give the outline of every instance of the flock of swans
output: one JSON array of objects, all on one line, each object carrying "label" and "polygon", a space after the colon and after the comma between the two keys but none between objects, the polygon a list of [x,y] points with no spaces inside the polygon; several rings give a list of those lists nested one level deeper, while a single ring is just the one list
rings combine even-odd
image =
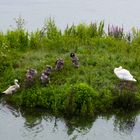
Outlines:
[{"label": "flock of swans", "polygon": [[[34,82],[35,78],[37,75],[37,71],[34,69],[31,68],[27,70],[25,83],[25,87],[30,87]],[[52,71],[52,67],[48,65],[47,65],[46,69],[43,71],[40,77],[40,78],[42,85],[46,86],[49,83],[50,79],[49,77]],[[14,81],[14,85],[10,86],[10,87],[1,93],[8,95],[16,92],[20,87],[19,83],[18,85],[18,81],[16,78]],[[71,61],[74,67],[78,68],[79,66],[79,59],[76,55],[75,53],[70,53]],[[56,60],[55,65],[55,69],[56,71],[60,71],[63,68],[64,64],[64,60],[59,58],[59,59]]]},{"label": "flock of swans", "polygon": [[[121,66],[117,68],[114,68],[114,73],[120,80],[125,81],[129,81],[136,82],[136,78],[135,80],[133,76],[127,69],[122,68],[122,66]],[[10,94],[15,93],[20,87],[19,83],[18,85],[18,81],[16,78],[14,81],[14,85],[10,86],[9,88],[2,92],[2,93],[7,95]],[[70,54],[70,55],[73,65],[78,68],[79,66],[79,60],[77,56],[73,53]],[[47,71],[43,72],[41,76],[41,78],[42,82],[46,81],[46,80],[48,77],[51,71],[47,69]],[[61,60],[57,60],[56,63],[56,69],[59,70],[63,67],[64,62]],[[30,75],[27,75],[27,77],[32,78],[32,75],[28,74]]]}]

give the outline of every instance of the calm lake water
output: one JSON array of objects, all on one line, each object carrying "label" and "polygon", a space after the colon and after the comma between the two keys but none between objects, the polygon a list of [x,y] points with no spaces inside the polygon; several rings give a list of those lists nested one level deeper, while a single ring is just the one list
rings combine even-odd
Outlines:
[{"label": "calm lake water", "polygon": [[83,120],[77,119],[69,120],[62,118],[56,118],[46,113],[46,111],[37,109],[35,110],[23,110],[17,109],[12,106],[5,103],[6,102],[1,102],[0,105],[0,139],[3,140],[59,140],[113,140],[139,140],[140,136],[140,115],[133,113],[132,114],[114,115],[99,116],[94,118],[91,120]]},{"label": "calm lake water", "polygon": [[54,17],[56,22],[57,26],[63,29],[65,28],[68,23],[70,25],[74,23],[76,24],[82,22],[88,23],[97,21],[98,22],[102,20],[104,20],[106,25],[111,24],[122,26],[123,25],[125,30],[128,31],[134,26],[140,28],[140,7],[139,9],[140,1],[138,0],[0,0],[0,30],[7,30],[10,26],[14,27],[16,25],[15,24],[13,19],[18,17],[19,16],[20,16],[25,19],[26,23],[26,29],[30,30],[35,30],[36,28],[40,28],[43,26],[44,20],[50,17]]}]

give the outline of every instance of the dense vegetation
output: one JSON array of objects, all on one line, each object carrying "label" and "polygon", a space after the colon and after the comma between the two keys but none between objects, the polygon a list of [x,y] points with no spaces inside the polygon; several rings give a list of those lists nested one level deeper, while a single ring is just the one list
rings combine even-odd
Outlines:
[{"label": "dense vegetation", "polygon": [[[140,49],[140,31],[133,28],[131,35],[124,33],[122,28],[114,27],[116,26],[109,27],[108,33],[105,33],[104,28],[104,22],[96,23],[90,23],[89,25],[82,23],[78,25],[67,26],[66,30],[62,31],[55,25],[55,21],[51,19],[47,20],[42,29],[30,33],[23,28],[24,21],[20,18],[16,20],[17,28],[9,30],[6,33],[0,32],[0,93],[12,84],[14,79],[18,79],[21,87],[16,93],[8,96],[1,96],[7,101],[16,104],[17,106],[32,107],[43,107],[55,114],[78,115],[86,116],[84,115],[92,116],[96,113],[101,112],[106,112],[116,110],[130,110],[140,107],[140,86],[139,82],[140,78],[140,74],[139,70],[140,66],[140,57],[139,53]],[[132,88],[127,87],[122,90],[121,91],[119,85],[120,81],[114,74],[113,70],[120,65],[129,70],[137,80],[137,82],[132,84]],[[39,78],[46,65],[51,65],[54,69],[56,58],[63,58],[64,62],[64,68],[60,71],[53,70],[50,76],[51,81],[48,86],[45,87],[41,85]],[[34,68],[38,70],[38,75],[33,85],[28,88],[24,86],[26,71],[29,68]],[[79,58],[80,62],[80,67],[78,68],[73,67],[70,57],[70,52],[75,52]]]}]

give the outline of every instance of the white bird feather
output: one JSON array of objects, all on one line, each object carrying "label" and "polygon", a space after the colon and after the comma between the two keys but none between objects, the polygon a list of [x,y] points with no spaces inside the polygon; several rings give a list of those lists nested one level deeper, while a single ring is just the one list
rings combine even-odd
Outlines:
[{"label": "white bird feather", "polygon": [[130,72],[127,70],[122,68],[122,66],[119,67],[114,69],[114,72],[119,79],[129,81],[135,81],[136,83],[136,79],[134,79]]},{"label": "white bird feather", "polygon": [[17,91],[20,87],[18,83],[18,80],[16,79],[15,78],[14,83],[15,85],[10,86],[7,90],[6,90],[1,93],[7,94],[11,94]]}]

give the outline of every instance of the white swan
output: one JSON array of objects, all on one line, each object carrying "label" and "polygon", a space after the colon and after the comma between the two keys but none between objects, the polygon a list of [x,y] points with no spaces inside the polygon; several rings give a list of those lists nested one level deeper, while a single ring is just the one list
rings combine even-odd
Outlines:
[{"label": "white swan", "polygon": [[132,81],[136,82],[136,78],[135,80],[128,70],[122,68],[122,66],[119,67],[114,69],[114,72],[119,79],[127,81]]},{"label": "white swan", "polygon": [[17,91],[20,87],[18,83],[18,80],[16,78],[14,81],[15,85],[10,86],[8,89],[1,93],[7,94],[11,94]]}]

